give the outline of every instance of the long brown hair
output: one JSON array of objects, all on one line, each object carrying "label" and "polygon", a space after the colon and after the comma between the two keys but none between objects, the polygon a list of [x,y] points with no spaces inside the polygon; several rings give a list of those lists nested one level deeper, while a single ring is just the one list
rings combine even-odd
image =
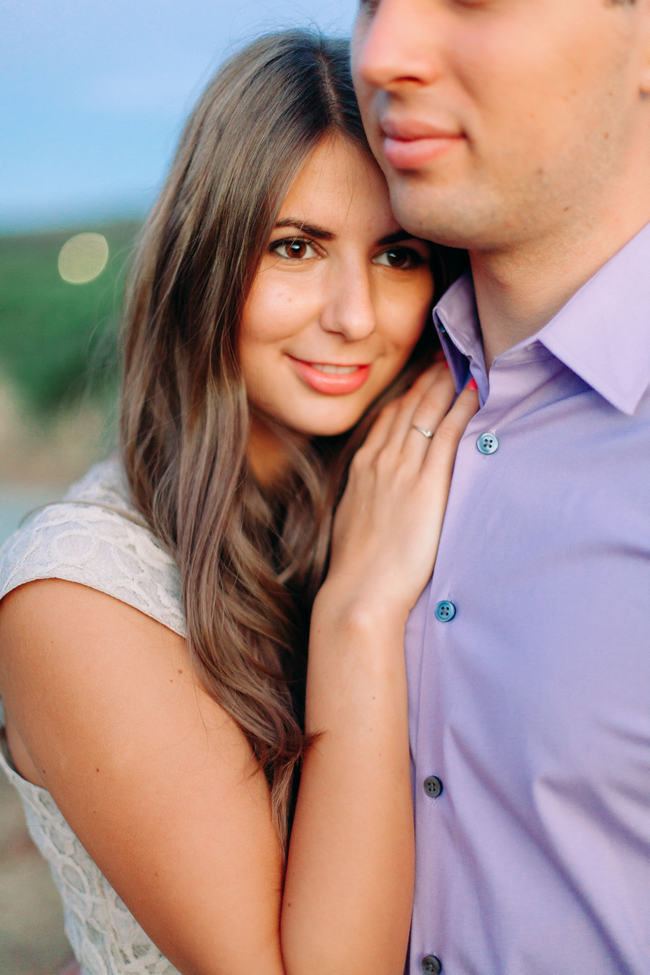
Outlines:
[{"label": "long brown hair", "polygon": [[[284,196],[306,157],[328,133],[340,133],[368,152],[349,73],[347,43],[300,31],[289,31],[263,37],[233,57],[214,77],[186,124],[169,176],[143,231],[128,290],[124,329],[124,373],[121,428],[123,458],[135,504],[177,562],[181,579],[189,647],[205,688],[240,726],[269,781],[273,814],[283,841],[287,834],[293,779],[305,745],[300,715],[310,605],[326,569],[331,516],[348,459],[369,419],[351,436],[319,440],[299,448],[286,436],[290,472],[273,489],[262,488],[249,469],[246,456],[250,415],[237,354],[237,334],[244,304]],[[406,386],[414,365],[399,381]],[[412,360],[421,361],[425,342]]]}]

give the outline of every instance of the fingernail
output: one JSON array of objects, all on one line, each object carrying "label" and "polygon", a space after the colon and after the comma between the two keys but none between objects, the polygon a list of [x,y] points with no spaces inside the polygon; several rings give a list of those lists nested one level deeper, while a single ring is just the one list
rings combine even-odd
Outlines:
[{"label": "fingernail", "polygon": [[467,388],[473,390],[478,390],[478,387],[475,379],[472,377],[467,384]]}]

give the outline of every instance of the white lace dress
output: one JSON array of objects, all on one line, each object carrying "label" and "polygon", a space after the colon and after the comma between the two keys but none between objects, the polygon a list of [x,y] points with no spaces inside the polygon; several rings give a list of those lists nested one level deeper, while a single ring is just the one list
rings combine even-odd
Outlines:
[{"label": "white lace dress", "polygon": [[[18,586],[37,579],[56,578],[79,583],[116,597],[184,636],[185,630],[178,574],[173,561],[148,530],[128,517],[139,518],[127,499],[128,494],[124,475],[116,459],[95,466],[60,502],[41,509],[9,539],[0,552],[0,598]],[[0,706],[0,764],[23,802],[29,832],[51,869],[63,902],[66,934],[84,975],[174,975],[178,970],[162,956],[82,846],[47,791],[29,783],[15,771],[5,742],[3,713]]]}]

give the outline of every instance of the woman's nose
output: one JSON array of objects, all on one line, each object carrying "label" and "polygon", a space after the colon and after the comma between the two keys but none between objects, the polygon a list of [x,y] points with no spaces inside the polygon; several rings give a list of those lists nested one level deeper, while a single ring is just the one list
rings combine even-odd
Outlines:
[{"label": "woman's nose", "polygon": [[325,331],[338,333],[348,341],[356,341],[365,338],[374,332],[376,325],[376,316],[369,270],[365,267],[332,268],[326,287],[327,291],[321,314],[321,324]]}]

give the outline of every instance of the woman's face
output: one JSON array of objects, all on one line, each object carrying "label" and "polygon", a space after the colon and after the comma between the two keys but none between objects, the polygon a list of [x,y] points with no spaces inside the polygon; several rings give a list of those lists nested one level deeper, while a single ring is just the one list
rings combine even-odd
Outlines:
[{"label": "woman's face", "polygon": [[[428,244],[403,232],[392,214],[384,178],[370,158],[345,138],[332,136],[319,144],[299,171],[283,203],[242,315],[239,350],[249,403],[303,437],[340,434],[350,428],[404,366],[427,321],[433,290]],[[255,450],[263,439],[254,426],[252,441]]]}]

